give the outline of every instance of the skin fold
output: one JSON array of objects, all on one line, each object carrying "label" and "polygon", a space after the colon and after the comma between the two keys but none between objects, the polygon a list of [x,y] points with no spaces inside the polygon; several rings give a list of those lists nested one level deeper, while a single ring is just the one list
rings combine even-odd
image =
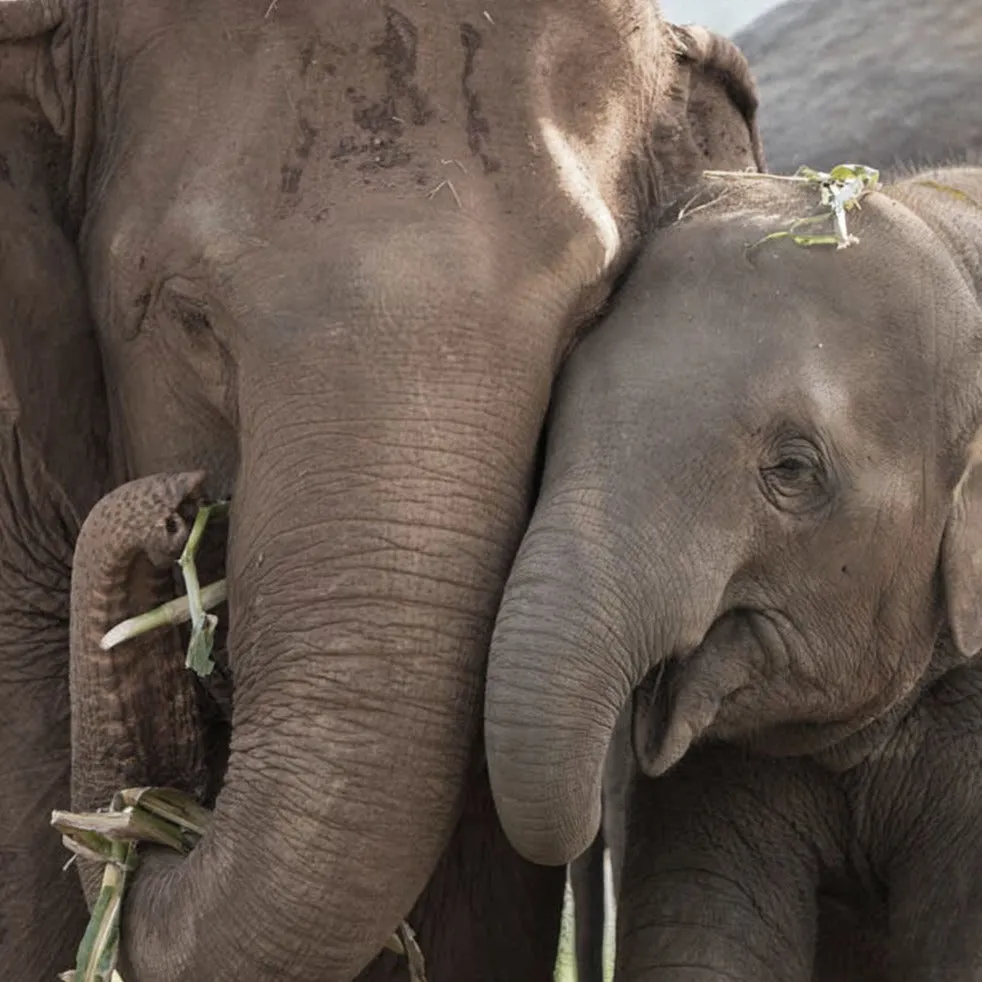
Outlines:
[{"label": "skin fold", "polygon": [[[830,964],[848,931],[876,963],[878,936],[889,951],[889,979],[971,979],[982,969],[975,943],[982,909],[974,894],[982,855],[965,841],[978,819],[973,780],[962,777],[978,754],[974,656],[982,646],[979,572],[982,446],[982,169],[952,168],[916,174],[871,193],[848,218],[857,242],[843,250],[765,238],[816,210],[815,188],[732,178],[705,186],[664,217],[600,327],[586,336],[563,368],[552,406],[541,495],[508,582],[492,640],[486,696],[486,741],[492,789],[505,832],[522,854],[540,863],[568,863],[592,844],[599,825],[601,790],[632,755],[645,778],[628,795],[617,956],[624,979],[811,979],[819,920],[835,940],[819,949],[820,977],[880,978]],[[695,287],[706,269],[713,270],[714,290]]]},{"label": "skin fold", "polygon": [[789,174],[803,164],[823,170],[845,161],[874,162],[879,168],[936,166],[967,158],[974,164],[982,158],[982,123],[977,94],[982,83],[982,21],[977,6],[954,0],[862,0],[790,0],[765,13],[733,38],[751,63],[762,97],[761,128],[771,170]]},{"label": "skin fold", "polygon": [[[59,216],[34,211],[35,235],[63,234],[77,255],[109,392],[108,423],[77,415],[74,450],[108,440],[110,474],[74,513],[80,521],[103,492],[114,491],[90,516],[73,560],[71,708],[75,731],[70,803],[77,808],[104,806],[118,787],[169,778],[215,805],[215,825],[186,863],[147,849],[124,904],[121,970],[127,982],[217,979],[331,982],[404,976],[405,964],[378,949],[407,913],[426,951],[430,979],[549,979],[562,897],[562,871],[534,866],[510,846],[494,813],[479,725],[491,622],[530,509],[539,437],[556,369],[634,254],[653,204],[670,199],[706,166],[762,168],[753,83],[737,49],[704,31],[669,28],[649,0],[606,0],[602,3],[498,0],[488,12],[462,4],[267,4],[10,0],[0,5],[0,101],[33,114],[50,132],[60,169],[27,150],[43,192],[60,198]],[[138,641],[107,657],[96,645],[101,631],[172,593],[166,572],[196,501],[233,496],[226,536],[199,563],[203,582],[228,575],[217,678],[201,688],[176,672],[185,640],[178,631]],[[41,804],[24,788],[14,805],[44,823],[53,804],[67,804],[67,720],[63,682],[53,726],[58,769]],[[0,917],[25,923],[22,885],[75,891],[52,872],[65,853],[54,833],[39,873],[17,872]],[[67,559],[59,560],[59,650],[51,644],[52,674],[67,671]],[[46,949],[69,933],[57,918],[35,920],[16,943]],[[5,729],[5,758],[26,775],[42,758]],[[15,636],[1,635],[3,679],[15,676]],[[56,952],[62,970],[78,935]],[[49,967],[18,978],[50,979]],[[88,455],[68,474],[85,476]]]}]

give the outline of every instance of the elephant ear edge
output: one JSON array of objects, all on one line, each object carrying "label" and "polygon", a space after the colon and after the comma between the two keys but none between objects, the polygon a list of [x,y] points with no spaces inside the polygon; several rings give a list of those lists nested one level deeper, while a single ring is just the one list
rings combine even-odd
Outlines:
[{"label": "elephant ear edge", "polygon": [[686,114],[692,140],[700,147],[710,169],[721,169],[751,160],[759,172],[766,172],[766,160],[757,118],[759,103],[758,90],[747,58],[733,41],[698,25],[671,25],[679,50],[678,59],[682,70],[688,69],[686,100]]},{"label": "elephant ear edge", "polygon": [[942,546],[942,568],[949,625],[955,645],[963,656],[970,657],[982,650],[982,429],[979,429],[969,446],[965,467],[953,493],[952,509],[944,532]]}]

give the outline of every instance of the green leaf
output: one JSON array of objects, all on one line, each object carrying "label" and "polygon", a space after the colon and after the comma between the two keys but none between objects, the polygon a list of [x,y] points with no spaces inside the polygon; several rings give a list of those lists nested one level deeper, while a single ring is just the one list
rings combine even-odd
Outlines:
[{"label": "green leaf", "polygon": [[[128,875],[137,866],[136,843],[144,841],[162,845],[186,855],[211,824],[212,813],[189,795],[174,788],[139,787],[125,789],[115,794],[107,810],[81,813],[52,812],[51,824],[61,832],[68,848],[88,859],[105,862],[102,886],[77,954],[75,970],[58,976],[68,982],[122,982],[115,970],[119,949],[119,926],[121,907]],[[407,958],[411,982],[426,982],[425,961],[409,923],[403,922],[383,947]]]},{"label": "green leaf", "polygon": [[88,847],[93,833],[113,842],[149,841],[186,854],[194,844],[180,827],[164,820],[141,808],[126,807],[119,811],[80,813],[53,812],[51,824],[68,837],[79,842],[78,833],[82,834],[82,843]]},{"label": "green leaf", "polygon": [[[840,250],[858,242],[858,238],[850,233],[847,226],[846,216],[849,211],[860,208],[864,196],[879,187],[879,170],[859,164],[838,164],[828,173],[818,171],[805,165],[799,167],[793,178],[776,175],[754,175],[762,179],[791,180],[817,185],[819,191],[820,207],[826,209],[826,213],[795,219],[788,228],[765,236],[750,248],[754,248],[764,242],[779,238],[790,238],[795,245],[808,247],[832,245]],[[828,234],[805,235],[796,233],[802,225],[831,222],[832,232]],[[711,172],[718,176],[724,176],[727,172]]]},{"label": "green leaf", "polygon": [[217,626],[217,617],[205,613],[195,560],[206,526],[211,517],[228,513],[228,501],[223,501],[199,508],[186,544],[178,561],[185,585],[191,623],[191,633],[185,665],[201,677],[207,677],[216,666],[211,656],[215,630]]},{"label": "green leaf", "polygon": [[942,183],[932,179],[925,178],[912,182],[916,185],[919,185],[948,194],[961,201],[978,206],[978,202],[965,192],[950,185]]},{"label": "green leaf", "polygon": [[218,621],[217,617],[212,614],[203,614],[201,621],[192,627],[185,665],[200,677],[207,677],[214,669],[215,663],[211,656],[213,650],[214,636]]},{"label": "green leaf", "polygon": [[836,235],[792,235],[791,238],[796,245],[807,247],[822,245],[839,245],[840,241]]}]

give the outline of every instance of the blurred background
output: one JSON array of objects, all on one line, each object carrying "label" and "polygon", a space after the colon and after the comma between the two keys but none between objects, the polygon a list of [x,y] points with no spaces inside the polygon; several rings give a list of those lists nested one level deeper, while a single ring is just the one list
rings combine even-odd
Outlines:
[{"label": "blurred background", "polygon": [[719,33],[731,36],[751,22],[757,16],[778,5],[778,0],[661,0],[660,6],[668,20],[678,24],[700,24]]}]

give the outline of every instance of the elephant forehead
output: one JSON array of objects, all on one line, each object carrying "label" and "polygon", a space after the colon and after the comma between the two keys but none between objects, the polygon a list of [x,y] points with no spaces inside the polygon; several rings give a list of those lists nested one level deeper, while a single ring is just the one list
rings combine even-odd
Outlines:
[{"label": "elephant forehead", "polygon": [[603,250],[603,258],[600,271],[605,272],[617,258],[621,244],[621,234],[610,204],[610,188],[613,172],[602,158],[609,150],[610,145],[620,141],[624,130],[624,112],[614,108],[599,145],[584,144],[569,134],[563,133],[552,120],[544,117],[539,120],[542,136],[557,170],[561,187],[581,212],[593,225]]},{"label": "elephant forehead", "polygon": [[[183,250],[206,261],[227,262],[241,253],[248,237],[247,231],[253,216],[235,213],[245,211],[244,204],[218,197],[212,190],[201,188],[199,193],[192,190],[176,200],[161,224],[153,234],[147,227],[145,212],[139,207],[128,208],[119,217],[111,233],[109,252],[116,266],[121,267],[146,254],[148,245],[161,240],[180,243]],[[160,236],[162,230],[168,234]]]}]

